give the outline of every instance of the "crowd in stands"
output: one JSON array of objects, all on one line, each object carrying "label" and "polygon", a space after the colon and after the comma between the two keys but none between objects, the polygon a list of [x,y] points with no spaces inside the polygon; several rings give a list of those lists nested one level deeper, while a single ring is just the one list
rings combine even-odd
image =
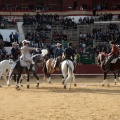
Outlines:
[{"label": "crowd in stands", "polygon": [[36,5],[36,12],[43,12],[48,11],[48,6],[43,3],[45,2],[41,1]]},{"label": "crowd in stands", "polygon": [[38,25],[39,28],[40,26],[40,30],[44,29],[49,30],[51,30],[51,26],[52,24],[61,25],[72,28],[76,29],[77,27],[77,25],[74,21],[74,17],[73,19],[69,18],[60,18],[59,15],[55,14],[55,15],[42,14],[41,16],[38,12],[36,15],[37,16],[31,16],[28,14],[24,14],[23,17],[23,25]]},{"label": "crowd in stands", "polygon": [[[54,3],[49,4],[45,4],[43,0],[40,1],[35,3],[34,1],[33,4],[28,2],[27,5],[26,9],[24,6],[26,3],[20,4],[22,3],[14,2],[16,3],[7,4],[7,1],[3,6],[1,3],[0,9],[3,10],[13,11],[26,10],[30,10],[38,12],[44,12],[50,10],[49,5],[53,4],[54,6]],[[100,2],[95,2],[97,3],[94,2],[91,6],[92,11],[93,10],[107,10],[109,9],[116,10],[120,9],[120,3],[118,2],[112,5],[113,6],[108,6],[108,4],[105,0],[105,2],[101,3],[103,2],[98,3]],[[68,5],[68,10],[74,10],[72,9],[77,10],[78,10],[79,7],[81,11],[82,10],[86,10],[90,9],[89,7],[88,9],[88,3],[87,5],[84,1],[81,6],[79,6],[73,7],[73,6],[72,4]],[[52,8],[50,9],[57,10],[58,10],[57,6],[56,8]],[[62,7],[62,4],[61,5]]]},{"label": "crowd in stands", "polygon": [[3,37],[1,33],[0,34],[0,61],[9,57],[9,56],[7,52],[4,48],[4,46]]},{"label": "crowd in stands", "polygon": [[108,13],[102,14],[102,12],[99,16],[99,21],[111,21],[113,17],[113,14],[112,13],[106,14]]},{"label": "crowd in stands", "polygon": [[[84,34],[80,32],[79,36],[80,48],[80,52],[90,52],[98,54],[99,52],[103,51],[109,53],[110,48],[106,45],[110,42],[108,41],[114,41],[118,44],[120,44],[120,31],[117,26],[116,24],[112,23],[109,25],[109,29],[108,31],[104,31],[100,28],[95,28],[91,31],[93,32],[91,33]],[[93,39],[94,41],[100,43],[95,47],[97,48],[94,48],[92,47],[93,43]]]},{"label": "crowd in stands", "polygon": [[108,9],[108,5],[105,3],[101,4],[92,4],[92,9],[95,10],[104,10]]},{"label": "crowd in stands", "polygon": [[118,10],[120,9],[120,3],[113,4],[110,9],[109,7],[108,8],[108,3],[104,3],[102,4],[92,4],[92,9],[95,10],[109,10],[107,9]]},{"label": "crowd in stands", "polygon": [[6,4],[5,6],[1,6],[0,10],[1,9],[2,10],[11,10],[11,11],[15,10],[16,11],[21,10],[21,6],[18,4],[13,4],[9,6]]},{"label": "crowd in stands", "polygon": [[64,32],[62,31],[61,30],[59,34],[57,31],[54,31],[52,37],[52,42],[55,43],[60,42],[61,44],[62,40],[67,41],[68,39],[68,37],[65,31]]},{"label": "crowd in stands", "polygon": [[120,3],[118,4],[116,4],[112,5],[111,9],[114,10],[120,10]]},{"label": "crowd in stands", "polygon": [[80,18],[78,24],[82,25],[89,24],[87,25],[94,24],[94,18],[93,17],[89,18],[90,17],[85,17],[83,18],[84,19]]},{"label": "crowd in stands", "polygon": [[46,42],[48,38],[46,35],[47,34],[43,31],[44,32],[27,32],[26,36],[25,34],[25,39],[29,40],[32,47],[33,46],[40,47],[41,45],[41,43],[46,43]]}]

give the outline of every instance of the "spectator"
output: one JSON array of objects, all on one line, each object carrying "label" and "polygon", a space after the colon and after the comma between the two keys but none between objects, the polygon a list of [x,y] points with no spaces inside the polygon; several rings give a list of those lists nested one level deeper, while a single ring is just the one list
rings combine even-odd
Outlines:
[{"label": "spectator", "polygon": [[51,31],[51,25],[47,24],[46,27],[45,31],[46,30],[47,31]]},{"label": "spectator", "polygon": [[19,35],[16,31],[14,35],[15,42],[20,43],[18,41]]},{"label": "spectator", "polygon": [[16,21],[17,23],[15,16],[12,20],[12,24],[16,24]]},{"label": "spectator", "polygon": [[4,44],[3,39],[3,37],[1,33],[0,34],[0,44],[3,45]]},{"label": "spectator", "polygon": [[17,42],[13,42],[12,45],[11,54],[14,61],[16,61],[18,58],[18,51],[17,44],[18,46]]},{"label": "spectator", "polygon": [[12,31],[9,37],[10,39],[11,44],[12,43],[13,43],[15,39],[14,40],[14,35]]}]

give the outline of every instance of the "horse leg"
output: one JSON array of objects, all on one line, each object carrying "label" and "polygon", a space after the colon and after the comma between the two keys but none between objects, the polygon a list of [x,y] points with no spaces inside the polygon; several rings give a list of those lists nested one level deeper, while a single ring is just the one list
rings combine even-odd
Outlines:
[{"label": "horse leg", "polygon": [[20,86],[23,87],[22,81],[23,79],[23,75],[21,75],[20,80]]},{"label": "horse leg", "polygon": [[116,85],[117,82],[116,77],[116,70],[114,73],[114,77],[115,79],[114,84]]},{"label": "horse leg", "polygon": [[77,86],[74,73],[73,72],[73,77],[72,77],[74,84],[75,88]]},{"label": "horse leg", "polygon": [[[7,80],[7,76],[9,71],[7,68],[6,70],[3,74],[4,81],[5,80]],[[1,73],[0,76],[1,78]]]},{"label": "horse leg", "polygon": [[65,81],[67,77],[67,75],[66,74],[62,72],[63,78],[62,84],[64,85],[64,89],[66,89]]},{"label": "horse leg", "polygon": [[[70,79],[71,80],[72,78],[72,77],[68,75],[65,81],[64,82],[64,88],[66,88],[68,80]],[[71,85],[70,84],[70,86],[71,86]],[[70,88],[69,87],[69,89],[70,89]],[[70,81],[70,82],[71,82],[71,81]]]},{"label": "horse leg", "polygon": [[51,74],[47,74],[47,79],[48,83],[51,83]]},{"label": "horse leg", "polygon": [[62,76],[62,83],[64,86],[64,82],[65,80],[63,74]]},{"label": "horse leg", "polygon": [[17,78],[17,82],[16,87],[17,90],[20,90],[19,83],[21,75],[21,73],[20,73]]},{"label": "horse leg", "polygon": [[104,78],[103,82],[102,87],[105,85],[107,73],[105,71],[104,74]]},{"label": "horse leg", "polygon": [[106,83],[109,88],[110,85],[108,83],[107,78],[106,80],[107,74],[107,72],[104,72],[104,78],[102,86],[102,88],[105,84]]},{"label": "horse leg", "polygon": [[35,71],[33,71],[33,74],[37,80],[37,83],[36,88],[39,88],[39,79]]},{"label": "horse leg", "polygon": [[14,73],[13,79],[15,83],[15,86],[17,86],[16,74]]},{"label": "horse leg", "polygon": [[119,77],[120,70],[118,70],[118,78],[120,81],[120,75]]},{"label": "horse leg", "polygon": [[29,90],[30,85],[29,84],[29,71],[27,74],[27,87]]}]

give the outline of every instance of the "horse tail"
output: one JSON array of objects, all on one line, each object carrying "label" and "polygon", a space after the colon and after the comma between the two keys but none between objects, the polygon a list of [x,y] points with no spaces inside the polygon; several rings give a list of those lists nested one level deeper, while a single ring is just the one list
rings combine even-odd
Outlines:
[{"label": "horse tail", "polygon": [[8,78],[7,84],[10,85],[11,76],[12,76],[14,69],[16,65],[16,63],[14,62],[10,70]]},{"label": "horse tail", "polygon": [[66,64],[67,63],[68,74],[69,72],[71,76],[72,74],[72,69],[68,62],[67,60]]},{"label": "horse tail", "polygon": [[47,78],[47,71],[46,62],[43,69],[44,71],[44,80],[48,79]]}]

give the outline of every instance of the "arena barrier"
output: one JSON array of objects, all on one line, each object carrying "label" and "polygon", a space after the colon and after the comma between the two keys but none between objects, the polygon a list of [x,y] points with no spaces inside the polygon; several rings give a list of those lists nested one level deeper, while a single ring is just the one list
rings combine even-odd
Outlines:
[{"label": "arena barrier", "polygon": [[[92,64],[80,64],[82,65],[77,65],[76,70],[76,74],[74,75],[89,75],[87,76],[92,75],[103,75],[103,71],[101,69],[100,65]],[[43,68],[41,67],[39,67],[37,71],[37,74],[43,74]],[[61,75],[61,72],[57,71],[56,71],[52,74],[55,75]],[[111,72],[109,75],[113,75]]]}]

